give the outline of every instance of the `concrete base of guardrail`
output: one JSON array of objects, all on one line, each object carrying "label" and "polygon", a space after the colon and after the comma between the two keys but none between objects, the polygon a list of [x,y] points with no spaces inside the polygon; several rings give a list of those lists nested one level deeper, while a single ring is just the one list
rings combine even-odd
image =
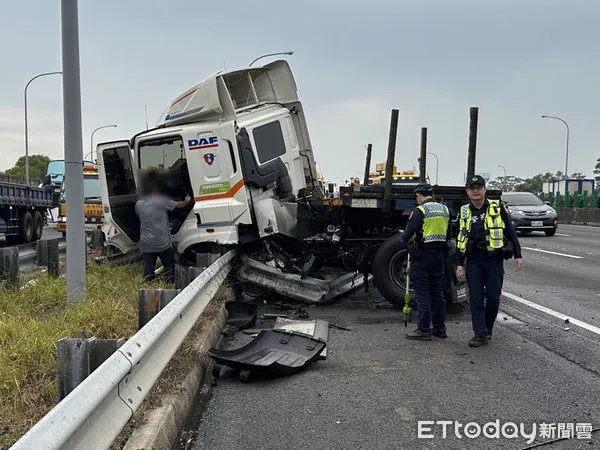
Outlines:
[{"label": "concrete base of guardrail", "polygon": [[199,344],[197,348],[198,353],[202,355],[194,366],[189,372],[181,386],[178,395],[167,395],[161,398],[160,402],[161,406],[145,413],[143,425],[137,427],[122,450],[143,450],[172,448],[176,442],[180,430],[184,425],[199,389],[202,385],[205,374],[211,359],[206,354],[208,349],[217,345],[226,324],[227,313],[223,304],[213,321],[200,335],[197,340]]},{"label": "concrete base of guardrail", "polygon": [[579,224],[595,226],[600,226],[600,208],[555,208],[558,215],[559,224],[564,223]]}]

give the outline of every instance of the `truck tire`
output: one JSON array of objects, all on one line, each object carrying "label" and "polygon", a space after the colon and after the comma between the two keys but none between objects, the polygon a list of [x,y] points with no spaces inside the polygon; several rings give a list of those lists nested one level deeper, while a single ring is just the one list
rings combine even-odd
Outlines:
[{"label": "truck tire", "polygon": [[33,215],[33,229],[34,233],[33,236],[33,240],[35,241],[39,240],[42,236],[44,223],[42,215],[39,211],[35,211]]},{"label": "truck tire", "polygon": [[24,243],[28,243],[32,241],[34,235],[33,218],[31,213],[28,211],[21,215],[19,225],[19,229],[20,241]]},{"label": "truck tire", "polygon": [[404,305],[404,300],[406,285],[406,278],[404,272],[407,261],[407,245],[402,239],[402,233],[397,233],[382,244],[376,252],[373,262],[372,270],[375,286],[382,296],[396,308],[402,308]]}]

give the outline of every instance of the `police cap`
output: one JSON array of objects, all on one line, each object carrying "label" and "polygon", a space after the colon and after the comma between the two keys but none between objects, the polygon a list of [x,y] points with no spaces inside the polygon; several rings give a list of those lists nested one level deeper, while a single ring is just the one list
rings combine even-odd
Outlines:
[{"label": "police cap", "polygon": [[485,187],[485,179],[482,177],[478,175],[474,175],[469,177],[468,176],[465,187],[468,188],[474,185],[480,185]]},{"label": "police cap", "polygon": [[420,183],[413,189],[413,193],[415,194],[417,193],[421,193],[422,195],[429,194],[433,194],[433,188],[430,184],[426,183]]}]

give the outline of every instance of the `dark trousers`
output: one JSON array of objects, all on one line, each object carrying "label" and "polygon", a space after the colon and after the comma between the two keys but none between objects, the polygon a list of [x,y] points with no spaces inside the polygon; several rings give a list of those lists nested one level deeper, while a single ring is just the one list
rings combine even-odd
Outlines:
[{"label": "dark trousers", "polygon": [[434,332],[440,332],[445,330],[446,305],[443,290],[444,262],[444,249],[422,249],[420,257],[413,259],[411,256],[411,265],[410,278],[414,288],[418,313],[419,313],[419,329],[424,332],[430,332],[432,323]]},{"label": "dark trousers", "polygon": [[169,247],[169,248],[161,252],[143,253],[144,273],[144,279],[148,281],[155,279],[155,267],[157,258],[159,258],[165,269],[164,277],[173,284],[174,280],[175,260],[173,249]]},{"label": "dark trousers", "polygon": [[469,291],[469,300],[472,318],[473,331],[477,334],[483,334],[487,331],[491,332],[498,313],[504,273],[503,259],[500,257],[476,252],[472,258],[468,258],[466,265],[466,274]]}]

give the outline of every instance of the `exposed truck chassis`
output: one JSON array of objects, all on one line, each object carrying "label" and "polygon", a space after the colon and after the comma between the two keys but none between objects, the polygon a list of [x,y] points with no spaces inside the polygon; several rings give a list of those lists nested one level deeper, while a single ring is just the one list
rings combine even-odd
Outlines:
[{"label": "exposed truck chassis", "polygon": [[[395,307],[403,308],[406,283],[405,273],[407,260],[407,248],[402,239],[402,233],[411,212],[416,206],[411,186],[399,185],[392,187],[392,207],[389,213],[383,212],[382,204],[385,188],[381,184],[358,187],[342,187],[338,204],[321,200],[299,200],[299,224],[307,233],[303,240],[289,239],[279,236],[254,242],[245,246],[246,259],[238,274],[242,281],[249,282],[290,297],[311,303],[325,303],[346,292],[361,285],[368,289],[368,281],[371,275],[376,289]],[[467,200],[464,188],[452,186],[438,186],[435,190],[437,200],[447,205],[451,213],[451,238],[447,246],[444,285],[445,296],[448,303],[467,300],[466,280],[457,278],[455,260],[457,228],[457,214],[461,206]],[[488,198],[496,199],[500,197],[500,191],[487,191]],[[331,268],[340,268],[339,277],[331,278]],[[354,272],[354,276],[348,276],[348,272]]]}]

